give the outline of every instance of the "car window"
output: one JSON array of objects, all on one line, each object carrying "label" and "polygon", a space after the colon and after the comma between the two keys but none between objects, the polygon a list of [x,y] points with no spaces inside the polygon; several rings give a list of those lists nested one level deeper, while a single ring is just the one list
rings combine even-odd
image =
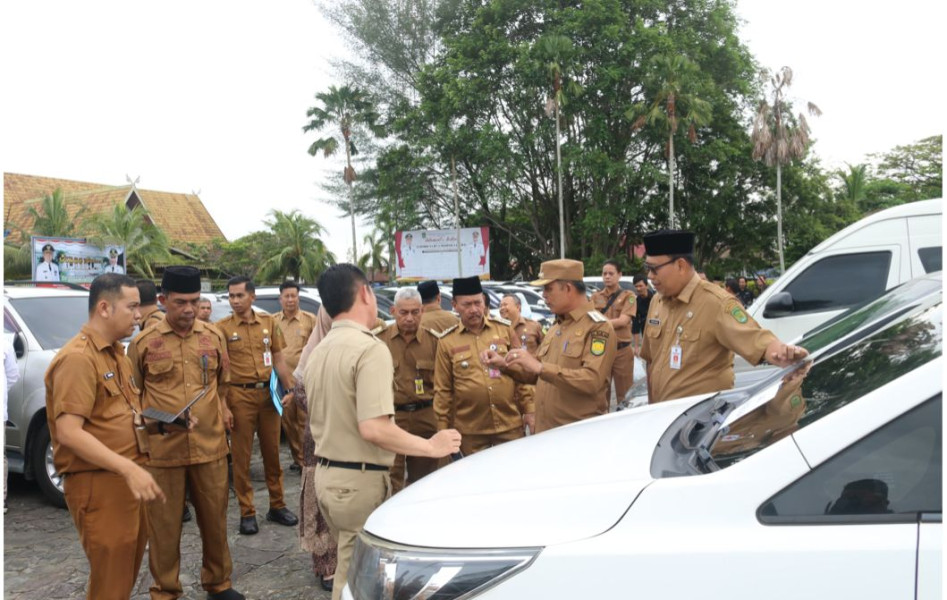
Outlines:
[{"label": "car window", "polygon": [[942,513],[942,396],[938,395],[870,434],[833,457],[776,495],[760,508],[759,517],[763,523],[838,522],[864,522],[897,520],[916,521],[920,513]]},{"label": "car window", "polygon": [[314,314],[318,314],[318,312],[321,306],[321,303],[315,300],[308,297],[302,297],[302,295],[299,299],[299,305],[302,310],[305,310]]},{"label": "car window", "polygon": [[919,258],[926,273],[938,272],[942,270],[942,246],[933,247],[919,248],[918,251]]},{"label": "car window", "polygon": [[270,297],[265,297],[257,296],[253,302],[253,306],[257,307],[271,314],[275,314],[281,310],[281,308],[278,297],[274,296]]},{"label": "car window", "polygon": [[832,310],[850,307],[881,296],[886,290],[892,254],[890,251],[873,252],[830,256],[817,262],[804,271],[789,284],[786,289],[792,296],[794,313],[799,313]]},{"label": "car window", "polygon": [[76,335],[88,319],[88,296],[62,296],[60,297],[42,297],[9,299],[10,303],[25,323],[27,328],[37,340],[43,349],[59,349],[69,340]]}]

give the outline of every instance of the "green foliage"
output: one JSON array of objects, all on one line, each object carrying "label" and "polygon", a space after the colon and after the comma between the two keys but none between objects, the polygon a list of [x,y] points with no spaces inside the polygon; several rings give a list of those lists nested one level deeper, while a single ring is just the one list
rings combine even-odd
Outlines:
[{"label": "green foliage", "polygon": [[318,222],[302,215],[297,209],[286,213],[275,209],[270,212],[271,218],[264,223],[272,229],[272,245],[268,244],[268,253],[264,255],[255,276],[261,282],[279,282],[289,277],[299,282],[315,282],[325,269],[335,263],[335,256],[327,250],[322,240],[318,237],[326,232]]},{"label": "green foliage", "polygon": [[218,262],[219,269],[232,275],[244,275],[259,283],[264,283],[258,280],[257,273],[261,264],[267,259],[275,255],[278,247],[278,241],[276,235],[270,231],[256,231],[231,242],[222,244],[221,249],[221,256]]},{"label": "green foliage", "polygon": [[28,209],[28,213],[33,219],[33,225],[30,232],[24,236],[28,241],[29,235],[57,237],[77,237],[80,227],[82,217],[86,211],[85,207],[78,208],[75,215],[70,215],[62,189],[57,187],[51,194],[44,195],[38,210],[32,206]]},{"label": "green foliage", "polygon": [[151,220],[146,210],[139,205],[130,210],[123,204],[116,204],[110,212],[98,213],[89,218],[87,237],[91,244],[101,247],[111,244],[125,246],[126,268],[128,273],[152,279],[155,277],[154,264],[171,261],[168,238]]},{"label": "green foliage", "polygon": [[865,195],[860,204],[861,210],[868,212],[907,202],[943,197],[943,153],[942,134],[923,139],[915,143],[896,147],[889,152],[870,156],[876,163],[874,170],[874,179],[868,184]]}]

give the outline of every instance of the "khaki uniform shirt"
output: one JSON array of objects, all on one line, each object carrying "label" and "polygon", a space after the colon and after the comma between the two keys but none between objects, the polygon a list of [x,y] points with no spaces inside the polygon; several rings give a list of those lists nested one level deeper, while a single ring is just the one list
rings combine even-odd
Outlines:
[{"label": "khaki uniform shirt", "polygon": [[[714,284],[703,281],[695,274],[677,297],[673,298],[658,294],[652,299],[645,327],[640,357],[648,362],[649,402],[653,403],[732,388],[734,383],[733,356],[734,351],[753,365],[761,363],[767,345],[776,338],[771,332],[762,329],[743,309],[738,300]],[[671,361],[672,348],[680,347],[680,368],[672,368]]]},{"label": "khaki uniform shirt", "polygon": [[434,308],[424,307],[421,318],[420,326],[439,333],[444,331],[456,325],[460,322],[458,317],[452,313],[439,307]]},{"label": "khaki uniform shirt", "polygon": [[512,324],[515,336],[514,346],[521,348],[525,345],[528,352],[534,356],[536,356],[540,344],[544,337],[541,325],[536,321],[528,319],[520,316],[518,320]]},{"label": "khaki uniform shirt", "polygon": [[269,382],[272,366],[264,365],[264,352],[268,350],[274,354],[283,351],[285,344],[283,336],[278,324],[273,316],[251,311],[251,321],[244,321],[234,313],[216,323],[217,329],[223,334],[227,344],[227,352],[230,362],[230,383],[246,383]]},{"label": "khaki uniform shirt", "polygon": [[467,329],[461,324],[446,333],[439,341],[436,355],[434,379],[434,406],[438,421],[438,429],[457,428],[461,433],[482,434],[502,433],[523,426],[522,415],[534,412],[534,404],[525,384],[515,381],[509,374],[496,371],[497,377],[490,377],[489,370],[480,360],[480,354],[490,348],[503,355],[514,345],[515,335],[507,322],[486,318],[484,327],[478,335]]},{"label": "khaki uniform shirt", "polygon": [[317,456],[335,461],[362,462],[388,466],[393,465],[395,454],[365,440],[360,434],[358,428],[358,422],[394,414],[393,387],[393,367],[391,355],[386,346],[372,335],[368,329],[351,320],[334,321],[331,329],[311,353],[304,372],[306,394],[309,399],[309,422]]},{"label": "khaki uniform shirt", "polygon": [[541,432],[559,426],[607,413],[607,386],[617,350],[616,336],[610,322],[588,302],[565,315],[559,317],[558,321],[547,333],[538,351],[538,357],[543,366],[536,385],[536,431]]},{"label": "khaki uniform shirt", "polygon": [[596,310],[602,313],[608,319],[616,319],[623,315],[629,316],[629,320],[628,324],[617,328],[613,326],[618,342],[632,342],[631,321],[636,317],[635,292],[619,288],[617,297],[606,312],[605,307],[609,301],[610,295],[604,290],[600,290],[592,294],[590,298]]},{"label": "khaki uniform shirt", "polygon": [[129,346],[128,353],[136,382],[142,390],[142,406],[176,414],[206,385],[207,393],[190,408],[191,413],[199,422],[193,429],[164,435],[157,434],[150,436],[150,466],[169,467],[205,463],[227,456],[228,449],[220,405],[219,393],[226,394],[226,386],[229,374],[224,368],[223,359],[226,345],[219,330],[197,319],[191,331],[185,338],[176,334],[165,320],[137,336]]},{"label": "khaki uniform shirt", "polygon": [[166,315],[161,311],[157,305],[152,305],[140,311],[141,317],[139,328],[139,331],[143,331],[149,326],[163,321]]},{"label": "khaki uniform shirt", "polygon": [[131,367],[121,342],[109,343],[94,332],[88,325],[84,325],[78,334],[61,348],[51,362],[45,374],[47,421],[53,444],[55,466],[59,473],[72,473],[101,470],[99,466],[89,463],[57,442],[56,419],[63,414],[74,414],[85,418],[83,429],[95,437],[111,450],[138,463],[144,463],[148,457],[139,451],[134,430],[134,411],[140,412],[141,407],[138,389],[134,386]]},{"label": "khaki uniform shirt", "polygon": [[[392,357],[394,372],[394,401],[396,406],[421,401],[432,401],[434,396],[434,378],[435,356],[438,338],[428,330],[420,327],[413,338],[409,340],[402,335],[395,323],[383,328],[375,334],[377,338],[387,345]],[[416,384],[420,380],[421,388]]]},{"label": "khaki uniform shirt", "polygon": [[294,317],[287,317],[283,311],[278,312],[274,316],[280,327],[286,345],[284,355],[287,365],[291,370],[295,370],[299,362],[302,351],[317,323],[316,317],[313,313],[299,309]]}]

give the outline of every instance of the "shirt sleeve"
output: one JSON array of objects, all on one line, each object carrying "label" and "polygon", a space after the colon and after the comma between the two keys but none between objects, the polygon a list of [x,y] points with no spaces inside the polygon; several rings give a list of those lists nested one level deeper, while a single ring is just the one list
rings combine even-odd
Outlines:
[{"label": "shirt sleeve", "polygon": [[438,430],[446,429],[452,426],[451,416],[453,392],[453,374],[449,351],[442,339],[437,346],[435,361],[434,384],[434,408],[437,420]]},{"label": "shirt sleeve", "polygon": [[748,315],[736,299],[731,299],[723,302],[717,316],[717,337],[722,345],[742,357],[753,365],[759,364],[763,359],[766,348],[773,341],[777,339],[775,335],[768,330],[762,329],[754,319]]},{"label": "shirt sleeve", "polygon": [[53,422],[62,414],[74,414],[87,419],[92,415],[97,393],[96,369],[94,362],[90,357],[78,352],[71,352],[62,357],[51,373],[52,417]]},{"label": "shirt sleeve", "polygon": [[394,414],[393,383],[393,364],[390,352],[384,344],[379,342],[371,344],[361,356],[356,366],[355,383],[357,421],[363,421]]},{"label": "shirt sleeve", "polygon": [[648,307],[648,311],[644,316],[644,321],[642,329],[642,342],[639,357],[646,362],[650,362],[652,359],[652,352],[650,339],[647,334],[648,328],[653,326],[649,324],[651,312],[654,310],[655,302],[653,297]]}]

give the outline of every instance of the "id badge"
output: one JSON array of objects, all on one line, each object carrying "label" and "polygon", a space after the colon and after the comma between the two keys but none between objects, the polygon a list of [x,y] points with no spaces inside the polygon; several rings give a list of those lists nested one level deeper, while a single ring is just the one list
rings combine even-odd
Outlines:
[{"label": "id badge", "polygon": [[677,370],[681,369],[682,363],[682,349],[680,345],[676,345],[671,347],[670,354],[670,358],[669,365],[671,369]]},{"label": "id badge", "polygon": [[488,370],[488,374],[490,378],[492,378],[496,379],[501,377],[501,373],[499,369],[493,368],[489,368]]},{"label": "id badge", "polygon": [[415,385],[415,389],[416,395],[420,396],[424,394],[424,384],[423,379],[419,378],[414,380]]},{"label": "id badge", "polygon": [[263,354],[263,360],[264,366],[268,366],[266,367],[272,366],[272,353],[269,351],[265,351]]}]

